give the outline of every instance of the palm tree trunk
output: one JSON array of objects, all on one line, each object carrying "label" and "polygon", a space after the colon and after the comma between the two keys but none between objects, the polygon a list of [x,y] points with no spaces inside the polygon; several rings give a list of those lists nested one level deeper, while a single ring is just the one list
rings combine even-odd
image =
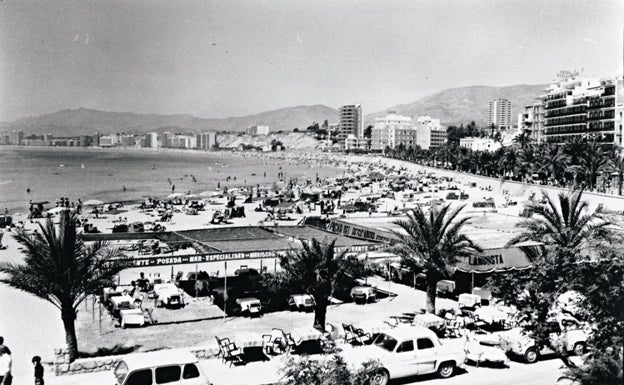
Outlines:
[{"label": "palm tree trunk", "polygon": [[320,295],[314,295],[315,303],[316,303],[315,308],[314,322],[313,327],[320,331],[325,331],[325,327],[327,308],[329,302],[327,295],[322,294]]},{"label": "palm tree trunk", "polygon": [[76,315],[72,307],[66,309],[62,309],[62,319],[65,331],[67,347],[68,349],[70,362],[72,362],[77,358],[78,354],[77,340],[75,327],[75,323]]},{"label": "palm tree trunk", "polygon": [[432,275],[428,273],[427,276],[426,302],[426,312],[428,313],[435,314],[436,310],[435,306],[437,287],[437,277],[433,277]]}]

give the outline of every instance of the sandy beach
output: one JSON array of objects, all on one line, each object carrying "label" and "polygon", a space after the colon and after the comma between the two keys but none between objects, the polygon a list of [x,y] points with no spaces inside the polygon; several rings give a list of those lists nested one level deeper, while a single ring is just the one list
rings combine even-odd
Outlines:
[{"label": "sandy beach", "polygon": [[[378,157],[330,155],[317,153],[303,154],[275,153],[270,155],[248,154],[237,154],[231,156],[242,157],[250,162],[278,163],[287,162],[309,168],[310,173],[326,165],[338,168],[363,171],[382,166],[398,169],[405,173],[416,174],[426,172],[452,177],[471,198],[461,203],[469,204],[487,198],[494,198],[499,213],[515,218],[531,193],[538,193],[543,190],[550,194],[558,193],[561,189],[534,186],[424,167],[406,162]],[[0,333],[13,352],[15,378],[23,378],[30,373],[30,356],[41,355],[44,361],[52,361],[54,349],[64,345],[64,333],[58,311],[47,302],[0,284]],[[257,202],[244,204],[246,217],[230,219],[230,225],[214,225],[209,223],[215,210],[224,210],[224,201],[219,204],[209,205],[197,215],[188,215],[182,212],[174,213],[171,221],[164,225],[171,231],[228,226],[268,225],[273,226],[281,223],[266,220],[267,212],[254,212]],[[152,221],[156,219],[154,213],[141,211],[134,205],[126,205],[121,213],[114,215],[104,215],[83,214],[86,219],[103,232],[111,232],[114,223],[122,216],[128,223]],[[8,249],[0,251],[0,259],[18,262],[22,259],[20,248],[12,236],[13,230],[4,230],[3,243]],[[606,209],[620,210],[624,206],[621,198],[588,193],[584,198],[591,202],[592,207],[602,203]],[[176,271],[190,272],[197,269],[208,271],[223,270],[223,262],[213,262],[204,264],[176,266]],[[140,269],[150,278],[163,277],[169,280],[172,269],[166,266]],[[242,264],[259,269],[261,263],[273,270],[275,264],[270,261],[251,260],[229,263],[228,268],[234,270]],[[22,222],[25,229],[31,230],[37,227],[37,221],[31,223],[23,212],[14,216],[14,222]],[[136,278],[139,270],[132,268],[120,274],[120,283],[125,284]],[[319,216],[320,212],[318,207],[313,211],[307,211],[302,214],[290,214],[295,220],[281,224],[292,225],[305,216]],[[358,198],[363,192],[354,190],[343,195],[343,202]],[[507,195],[518,201],[518,206],[501,207]],[[369,217],[364,212],[345,215],[355,221],[358,216]],[[401,207],[404,203],[390,200],[385,205]],[[443,199],[445,190],[430,195]],[[387,217],[387,213],[374,213],[373,216]]]}]

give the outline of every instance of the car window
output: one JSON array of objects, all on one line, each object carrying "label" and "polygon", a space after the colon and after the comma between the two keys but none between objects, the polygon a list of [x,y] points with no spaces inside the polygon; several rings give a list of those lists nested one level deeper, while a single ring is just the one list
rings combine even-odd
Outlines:
[{"label": "car window", "polygon": [[392,352],[396,346],[398,342],[397,340],[387,335],[382,333],[375,339],[374,344],[388,351]]},{"label": "car window", "polygon": [[421,338],[417,339],[417,344],[418,350],[422,350],[427,349],[434,348],[434,344],[431,339],[427,338]]},{"label": "car window", "polygon": [[139,370],[134,372],[129,375],[128,379],[124,385],[152,385],[153,382],[152,377],[152,373],[151,369],[145,369]]},{"label": "car window", "polygon": [[181,374],[181,370],[180,366],[176,365],[174,366],[168,366],[156,368],[155,373],[156,380],[156,384],[164,384],[179,381]]},{"label": "car window", "polygon": [[413,351],[414,349],[414,345],[413,340],[408,340],[410,341],[405,341],[401,343],[397,349],[397,353],[402,352],[406,352]]},{"label": "car window", "polygon": [[184,368],[183,375],[183,379],[187,379],[196,378],[200,376],[199,371],[196,365],[194,364],[186,364]]}]

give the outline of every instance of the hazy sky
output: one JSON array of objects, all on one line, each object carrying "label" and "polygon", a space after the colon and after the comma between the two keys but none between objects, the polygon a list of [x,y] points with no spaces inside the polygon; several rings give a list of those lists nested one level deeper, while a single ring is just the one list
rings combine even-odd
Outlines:
[{"label": "hazy sky", "polygon": [[506,0],[306,1],[302,0],[214,1],[103,0],[55,1],[2,0],[0,6],[0,122],[77,107],[145,113],[186,113],[202,117],[239,116],[293,105],[324,104],[333,107],[360,101],[366,113],[378,111],[399,103],[408,103],[442,89],[472,85],[503,85],[547,83],[560,69],[584,69],[584,74],[604,77],[622,75],[624,1],[581,0]]}]

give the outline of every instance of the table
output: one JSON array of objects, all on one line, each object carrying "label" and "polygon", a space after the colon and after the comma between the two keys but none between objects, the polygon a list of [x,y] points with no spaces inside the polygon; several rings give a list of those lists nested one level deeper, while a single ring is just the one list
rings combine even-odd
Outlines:
[{"label": "table", "polygon": [[233,339],[236,344],[239,348],[262,347],[263,345],[263,339],[261,334],[253,332],[240,332],[235,335]]},{"label": "table", "polygon": [[424,327],[441,329],[445,324],[445,320],[440,317],[430,313],[423,314],[419,314],[415,315],[413,322],[414,325],[422,326]]},{"label": "table", "polygon": [[134,301],[134,298],[126,294],[124,294],[120,296],[114,296],[110,298],[113,308],[113,310],[125,309],[129,309],[131,308]]},{"label": "table", "polygon": [[481,307],[476,309],[474,313],[480,319],[489,324],[495,323],[499,323],[504,321],[508,318],[508,314],[500,310],[490,306]]},{"label": "table", "polygon": [[458,300],[458,304],[459,308],[466,307],[474,308],[476,305],[480,305],[482,299],[479,295],[466,293],[462,293],[461,295],[460,293]]},{"label": "table", "polygon": [[143,312],[141,309],[128,309],[124,310],[120,310],[121,326],[123,329],[125,326],[130,324],[142,326],[145,324],[145,320]]},{"label": "table", "polygon": [[372,335],[378,334],[388,330],[392,328],[389,324],[381,320],[373,319],[375,320],[365,320],[359,321],[353,324],[354,328],[362,329],[365,333],[369,333]]},{"label": "table", "polygon": [[300,328],[295,328],[291,331],[291,335],[296,345],[300,345],[303,341],[317,341],[322,339],[323,335],[320,331],[311,327],[298,327]]}]

